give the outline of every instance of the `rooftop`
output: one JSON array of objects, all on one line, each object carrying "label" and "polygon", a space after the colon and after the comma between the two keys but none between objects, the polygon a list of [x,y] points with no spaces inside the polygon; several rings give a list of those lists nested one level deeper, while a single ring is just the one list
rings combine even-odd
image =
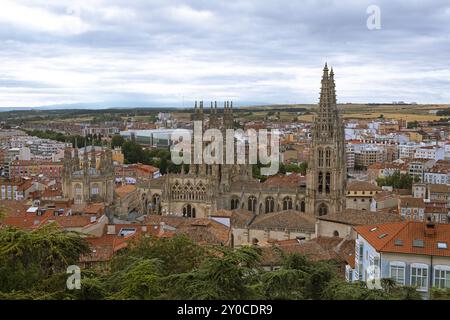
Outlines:
[{"label": "rooftop", "polygon": [[401,253],[440,256],[450,257],[450,224],[434,224],[428,228],[427,223],[411,221],[401,221],[403,222],[386,223],[373,226],[359,226],[354,228],[356,232],[372,245],[379,252]]},{"label": "rooftop", "polygon": [[345,209],[344,211],[339,213],[329,214],[322,216],[318,217],[319,220],[321,220],[340,223],[344,224],[357,226],[358,225],[371,225],[380,223],[397,221],[401,221],[401,217],[397,214],[386,213],[378,212],[372,212],[364,210],[349,209]]}]

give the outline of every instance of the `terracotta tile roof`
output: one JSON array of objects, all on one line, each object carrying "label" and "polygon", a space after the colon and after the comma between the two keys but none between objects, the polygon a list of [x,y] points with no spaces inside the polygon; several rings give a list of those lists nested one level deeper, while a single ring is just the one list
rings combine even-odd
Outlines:
[{"label": "terracotta tile roof", "polygon": [[[356,232],[372,245],[377,251],[382,252],[400,253],[426,255],[441,256],[450,257],[450,224],[435,224],[433,228],[429,228],[425,222],[407,221],[381,224],[373,226],[363,226],[355,227]],[[446,243],[447,248],[439,249],[437,243]]]},{"label": "terracotta tile roof", "polygon": [[350,209],[346,209],[343,211],[338,213],[323,215],[325,216],[316,217],[320,220],[335,222],[350,225],[369,225],[386,222],[401,221],[401,216],[394,214],[388,214],[381,212],[374,212],[363,210]]},{"label": "terracotta tile roof", "polygon": [[102,214],[105,208],[105,204],[103,203],[89,203],[84,209],[84,213],[89,214]]},{"label": "terracotta tile roof", "polygon": [[246,228],[250,223],[256,216],[251,212],[247,210],[243,209],[237,209],[232,211],[232,214],[230,224],[233,228],[234,227]]},{"label": "terracotta tile roof", "polygon": [[296,187],[300,185],[300,183],[306,181],[306,177],[302,176],[298,174],[293,173],[289,175],[278,175],[271,177],[270,177],[262,184],[265,186],[273,186],[292,187]]},{"label": "terracotta tile roof", "polygon": [[256,216],[250,225],[250,228],[262,229],[291,230],[300,230],[313,233],[315,230],[315,222],[316,220],[314,215],[306,214],[299,211],[291,210],[262,214]]},{"label": "terracotta tile roof", "polygon": [[229,217],[231,218],[233,214],[234,213],[230,210],[221,209],[216,211],[212,214],[209,216],[216,217]]},{"label": "terracotta tile roof", "polygon": [[79,215],[76,215],[72,216],[57,216],[49,217],[47,220],[48,223],[52,222],[56,222],[59,225],[64,228],[69,228],[84,227],[91,224],[96,223],[96,221],[91,222],[91,218],[90,216],[82,215],[84,216]]},{"label": "terracotta tile roof", "polygon": [[80,259],[81,262],[99,262],[106,261],[110,261],[115,252],[126,247],[128,245],[127,240],[128,242],[131,238],[120,237],[116,235],[102,235],[104,236],[93,238],[86,238],[90,246],[91,250],[91,254],[81,256]]},{"label": "terracotta tile roof", "polygon": [[181,227],[176,229],[175,234],[185,235],[193,241],[199,244],[207,244],[228,245],[230,240],[230,228],[229,228],[222,224],[213,220],[202,220],[200,221],[194,221]]},{"label": "terracotta tile roof", "polygon": [[380,191],[383,189],[371,183],[364,181],[355,181],[350,183],[347,186],[347,191]]},{"label": "terracotta tile roof", "polygon": [[37,216],[34,214],[25,214],[27,213],[15,216],[8,216],[2,219],[2,225],[7,225],[26,230],[32,230],[38,228],[44,224],[47,220],[49,215]]},{"label": "terracotta tile roof", "polygon": [[4,214],[9,216],[24,213],[30,206],[30,204],[28,200],[17,201],[15,200],[0,200],[0,208],[4,213]]},{"label": "terracotta tile roof", "polygon": [[430,192],[443,193],[450,193],[450,186],[442,184],[429,184],[428,187]]},{"label": "terracotta tile roof", "polygon": [[425,208],[425,204],[422,198],[406,197],[401,197],[399,200],[399,207],[416,208]]},{"label": "terracotta tile roof", "polygon": [[123,185],[116,188],[115,191],[118,196],[122,198],[125,197],[136,190],[137,189],[135,185]]},{"label": "terracotta tile roof", "polygon": [[354,264],[354,260],[355,240],[346,240],[336,237],[319,237],[307,241],[292,239],[291,240],[275,241],[272,245],[261,247],[262,251],[262,265],[280,265],[282,261],[282,256],[295,253],[306,255],[309,260],[314,261],[322,261],[333,260],[345,263]]},{"label": "terracotta tile roof", "polygon": [[62,191],[61,189],[57,190],[59,189],[52,190],[54,189],[46,189],[41,193],[41,197],[47,197],[45,198],[54,197],[62,196]]},{"label": "terracotta tile roof", "polygon": [[383,191],[374,195],[373,198],[376,201],[382,201],[392,199],[398,199],[398,196],[390,192],[384,191]]},{"label": "terracotta tile roof", "polygon": [[167,236],[181,234],[186,236],[198,244],[219,244],[228,245],[230,240],[230,228],[212,219],[204,218],[192,218],[169,216],[149,215],[145,222],[152,225],[161,225],[163,223],[176,229],[174,230],[164,230],[164,233],[160,235],[167,237]]}]

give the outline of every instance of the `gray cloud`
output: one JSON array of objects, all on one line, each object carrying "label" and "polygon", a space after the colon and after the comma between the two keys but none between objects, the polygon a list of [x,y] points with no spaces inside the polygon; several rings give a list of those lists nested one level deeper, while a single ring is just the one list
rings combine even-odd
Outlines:
[{"label": "gray cloud", "polygon": [[[241,103],[313,103],[317,101],[321,68],[325,59],[335,67],[338,94],[340,102],[367,102],[399,100],[436,103],[448,103],[450,99],[450,65],[450,4],[447,0],[421,1],[365,1],[359,0],[285,1],[177,1],[101,0],[72,2],[68,0],[32,1],[28,0],[14,1],[4,0],[0,6],[0,40],[3,49],[0,53],[0,101],[0,107],[29,106],[46,104],[108,102],[167,104],[178,106],[197,98],[220,99],[232,98]],[[381,30],[369,31],[366,26],[367,8],[372,3],[381,8]]]}]

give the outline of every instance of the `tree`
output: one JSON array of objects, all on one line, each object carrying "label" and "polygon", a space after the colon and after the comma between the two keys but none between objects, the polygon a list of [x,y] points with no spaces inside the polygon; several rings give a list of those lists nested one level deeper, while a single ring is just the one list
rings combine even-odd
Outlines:
[{"label": "tree", "polygon": [[114,135],[111,140],[111,145],[113,148],[116,147],[122,147],[125,142],[125,140],[122,136],[118,135]]},{"label": "tree", "polygon": [[259,297],[258,283],[260,271],[258,267],[259,257],[260,254],[256,248],[252,247],[243,247],[234,250],[226,247],[216,248],[218,252],[206,258],[198,268],[190,272],[171,276],[168,280],[172,289],[168,295],[169,299],[198,299],[207,300],[224,299],[228,300],[255,299]]},{"label": "tree", "polygon": [[5,227],[0,229],[0,291],[7,292],[14,290],[28,290],[41,284],[53,276],[66,271],[67,266],[78,263],[80,255],[89,252],[89,247],[86,241],[77,234],[70,232],[65,232],[54,224],[50,224],[30,232],[10,227]]},{"label": "tree", "polygon": [[388,176],[384,178],[380,178],[376,179],[378,186],[391,186],[396,189],[411,189],[413,181],[417,182],[418,177],[414,178],[411,175],[407,174],[403,174],[398,171],[396,171],[390,176]]},{"label": "tree", "polygon": [[448,288],[444,289],[432,288],[430,298],[433,300],[450,300],[450,288]]},{"label": "tree", "polygon": [[122,151],[124,155],[125,161],[128,164],[143,162],[144,156],[144,152],[141,146],[134,141],[125,141],[122,146]]}]

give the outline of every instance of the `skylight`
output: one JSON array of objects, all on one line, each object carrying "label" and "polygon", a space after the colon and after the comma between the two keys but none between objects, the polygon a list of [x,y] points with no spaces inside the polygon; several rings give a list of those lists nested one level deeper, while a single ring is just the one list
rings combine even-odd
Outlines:
[{"label": "skylight", "polygon": [[440,249],[447,249],[448,247],[446,242],[438,242],[437,244],[437,248]]},{"label": "skylight", "polygon": [[421,239],[416,239],[415,241],[414,239],[412,246],[415,247],[422,247],[423,249],[424,245],[424,241]]},{"label": "skylight", "polygon": [[386,233],[382,233],[384,234],[381,234],[377,237],[380,239],[384,238],[385,237],[389,234]]},{"label": "skylight", "polygon": [[136,230],[135,228],[122,228],[119,233],[119,236],[126,236],[128,235],[133,234],[137,231]]},{"label": "skylight", "polygon": [[397,246],[403,246],[403,240],[399,239],[395,239],[394,244]]},{"label": "skylight", "polygon": [[370,232],[373,232],[377,230],[377,227],[373,227],[375,228],[370,229]]}]

